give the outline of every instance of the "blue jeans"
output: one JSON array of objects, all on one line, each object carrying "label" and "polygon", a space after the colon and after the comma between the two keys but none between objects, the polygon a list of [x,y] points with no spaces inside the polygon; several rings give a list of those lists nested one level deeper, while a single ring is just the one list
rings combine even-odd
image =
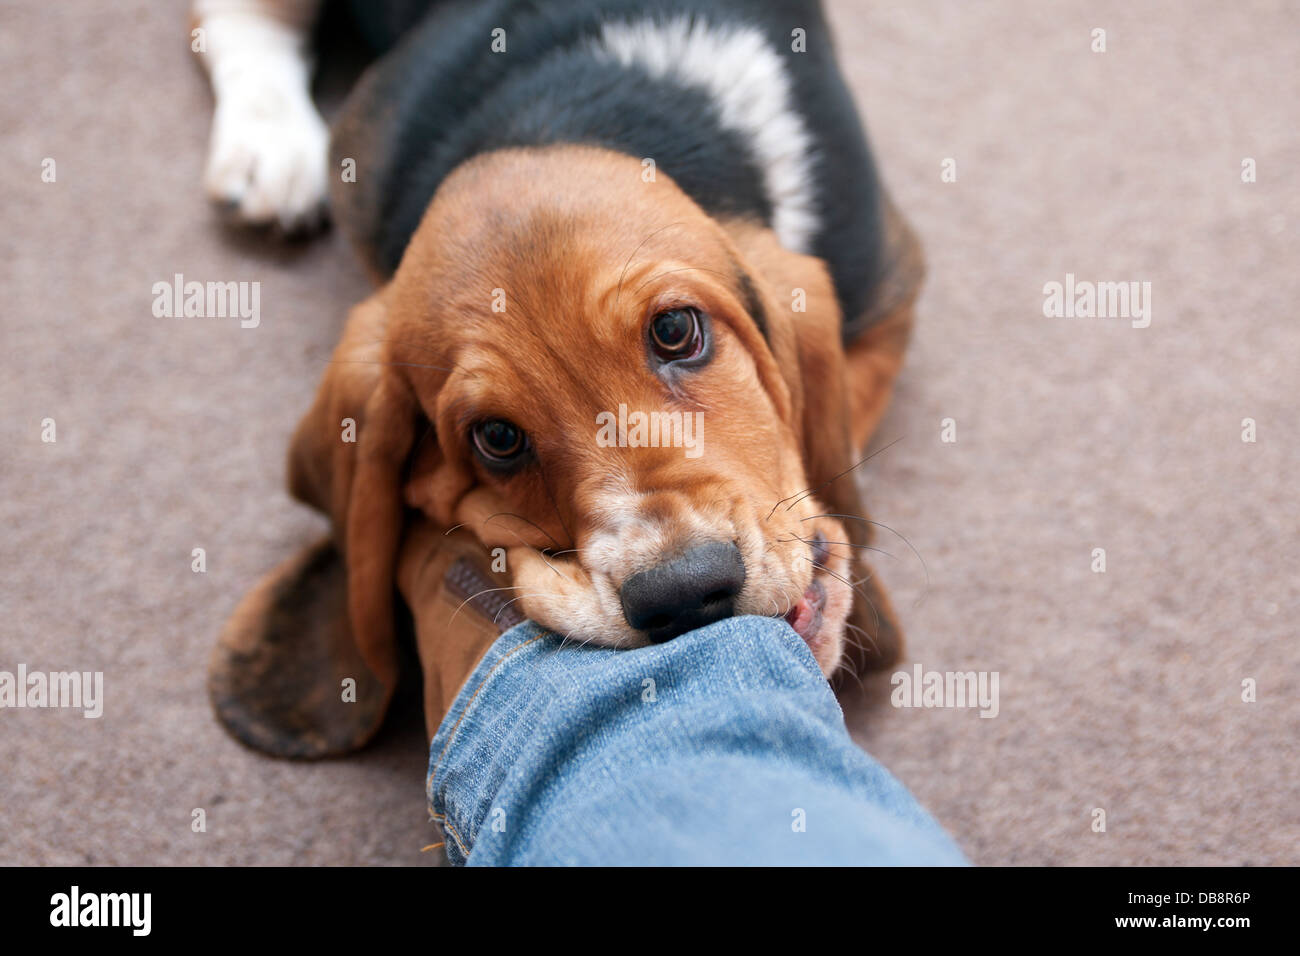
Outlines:
[{"label": "blue jeans", "polygon": [[566,644],[529,621],[498,638],[462,688],[432,742],[427,789],[432,815],[443,824],[451,862],[475,865],[629,865],[864,864],[953,865],[967,862],[952,841],[897,780],[851,741],[834,695],[805,644],[784,621],[755,617],[726,619],[656,646],[626,651]]}]

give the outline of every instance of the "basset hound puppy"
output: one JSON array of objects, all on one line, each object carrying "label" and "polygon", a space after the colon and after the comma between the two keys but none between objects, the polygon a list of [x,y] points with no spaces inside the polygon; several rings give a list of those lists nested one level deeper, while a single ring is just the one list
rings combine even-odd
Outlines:
[{"label": "basset hound puppy", "polygon": [[[353,308],[315,399],[294,435],[288,463],[291,493],[332,518],[333,536],[275,571],[240,605],[214,655],[211,686],[220,716],[242,739],[276,753],[308,757],[358,747],[377,729],[399,678],[402,633],[417,634],[431,735],[451,697],[504,621],[527,616],[569,640],[629,648],[660,642],[729,615],[781,616],[802,636],[825,674],[891,665],[901,653],[900,629],[867,559],[870,533],[856,481],[867,442],[884,412],[903,357],[923,269],[917,241],[884,192],[816,0],[591,0],[356,3],[361,29],[381,50],[334,121],[327,160],[321,122],[309,97],[308,36],[316,5],[305,0],[200,0],[196,9],[217,102],[206,187],[240,219],[297,228],[325,204],[374,277],[375,293]],[[358,704],[340,708],[338,686],[348,676],[358,681]],[[461,609],[492,594],[493,616]]]}]

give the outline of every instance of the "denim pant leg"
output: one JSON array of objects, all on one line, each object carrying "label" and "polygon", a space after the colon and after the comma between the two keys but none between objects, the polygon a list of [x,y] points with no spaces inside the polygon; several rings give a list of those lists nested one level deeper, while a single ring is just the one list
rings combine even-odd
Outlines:
[{"label": "denim pant leg", "polygon": [[831,864],[951,865],[967,862],[951,840],[898,781],[850,740],[834,695],[803,641],[783,621],[758,617],[726,619],[657,646],[625,651],[566,644],[530,622],[500,636],[463,687],[432,742],[427,789],[432,814],[446,830],[448,854],[453,863],[483,865]]}]

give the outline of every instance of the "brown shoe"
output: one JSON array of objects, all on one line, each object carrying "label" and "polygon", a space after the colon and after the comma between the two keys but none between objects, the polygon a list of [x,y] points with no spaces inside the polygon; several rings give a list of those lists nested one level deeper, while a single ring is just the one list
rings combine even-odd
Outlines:
[{"label": "brown shoe", "polygon": [[493,572],[491,556],[473,535],[461,529],[446,535],[422,518],[407,529],[398,566],[398,586],[414,618],[416,642],[423,678],[423,694],[427,736],[430,741],[463,683],[498,636],[525,619],[505,571]]}]

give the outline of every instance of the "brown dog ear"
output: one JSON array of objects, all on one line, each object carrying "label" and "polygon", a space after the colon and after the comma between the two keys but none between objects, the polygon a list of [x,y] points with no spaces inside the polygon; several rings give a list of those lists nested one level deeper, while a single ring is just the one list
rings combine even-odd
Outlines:
[{"label": "brown dog ear", "polygon": [[383,291],[354,308],[310,409],[295,431],[289,458],[289,485],[293,495],[330,515],[346,567],[349,616],[354,639],[362,659],[386,687],[395,687],[397,676],[394,593],[396,563],[404,515],[402,492],[404,468],[415,438],[419,409],[406,379],[390,357],[386,341],[388,314]]},{"label": "brown dog ear", "polygon": [[[856,672],[890,666],[902,656],[902,631],[874,571],[863,559],[872,536],[859,490],[858,465],[866,443],[886,405],[908,336],[897,334],[900,314],[909,318],[922,273],[919,248],[912,233],[886,200],[886,271],[865,314],[846,324],[824,261],[786,250],[770,230],[742,224],[728,224],[728,230],[750,267],[758,272],[769,295],[769,342],[786,378],[799,417],[798,426],[809,485],[828,513],[851,516],[841,520],[855,553],[856,594],[850,621],[861,633],[846,656],[847,666]],[[861,341],[845,345],[846,331],[861,329]],[[778,326],[792,328],[793,354]]]},{"label": "brown dog ear", "polygon": [[388,312],[383,289],[352,308],[339,341],[324,372],[311,408],[301,419],[292,438],[288,459],[288,485],[292,495],[336,520],[336,532],[348,508],[362,415],[382,376]]},{"label": "brown dog ear", "polygon": [[[209,665],[209,688],[220,720],[242,741],[278,756],[321,757],[359,748],[379,729],[399,680],[395,609],[396,565],[404,515],[401,493],[403,471],[419,416],[408,385],[388,356],[386,296],[382,291],[353,309],[311,408],[297,427],[289,457],[289,488],[295,496],[330,516],[334,535],[281,564],[248,593],[223,630]],[[348,677],[355,697],[341,704]]]},{"label": "brown dog ear", "polygon": [[765,294],[762,301],[767,312],[768,342],[792,396],[796,430],[802,446],[805,471],[811,487],[819,489],[816,496],[834,511],[842,510],[839,505],[856,509],[845,513],[859,514],[860,510],[852,474],[836,478],[852,466],[854,460],[849,431],[850,395],[846,380],[841,314],[828,271],[822,260],[786,250],[771,230],[747,224],[730,224],[728,230]]},{"label": "brown dog ear", "polygon": [[[209,659],[208,689],[216,715],[233,736],[251,747],[284,758],[318,758],[347,753],[364,745],[381,726],[392,692],[375,677],[360,657],[348,619],[346,574],[341,556],[329,537],[293,556],[263,577],[244,597],[226,623]],[[350,679],[354,696],[349,700],[343,693]]]},{"label": "brown dog ear", "polygon": [[920,245],[910,226],[885,197],[883,217],[885,235],[883,272],[874,287],[871,298],[859,316],[849,318],[845,325],[845,346],[851,415],[850,432],[853,445],[859,453],[863,451],[887,409],[911,334],[914,304],[924,278],[925,264]]}]

